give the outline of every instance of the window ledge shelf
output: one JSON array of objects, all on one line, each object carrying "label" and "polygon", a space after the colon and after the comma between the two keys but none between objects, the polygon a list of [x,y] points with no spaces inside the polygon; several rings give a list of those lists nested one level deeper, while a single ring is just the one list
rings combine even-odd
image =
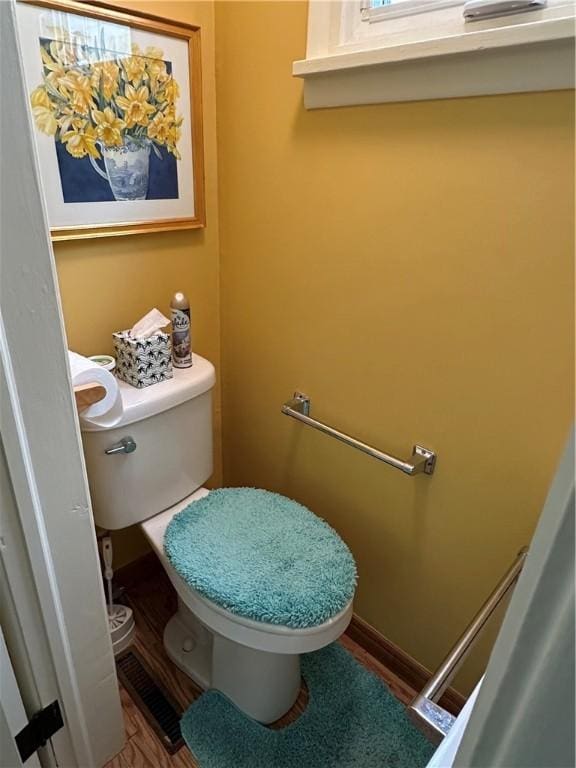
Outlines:
[{"label": "window ledge shelf", "polygon": [[352,51],[343,50],[294,62],[293,75],[304,79],[305,106],[310,109],[317,108],[389,102],[450,98],[494,94],[574,88],[574,18],[565,18],[495,30],[486,30],[408,44]]}]

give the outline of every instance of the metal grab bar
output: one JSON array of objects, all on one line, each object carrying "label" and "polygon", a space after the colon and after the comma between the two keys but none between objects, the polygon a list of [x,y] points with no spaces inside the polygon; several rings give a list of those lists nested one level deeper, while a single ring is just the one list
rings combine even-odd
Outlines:
[{"label": "metal grab bar", "polygon": [[295,392],[294,397],[282,405],[281,412],[306,424],[391,466],[396,468],[409,475],[423,474],[432,475],[434,471],[437,458],[435,452],[418,445],[414,445],[411,461],[400,459],[377,449],[328,425],[309,417],[311,403],[310,398],[300,392]]},{"label": "metal grab bar", "polygon": [[468,627],[455,644],[421,692],[416,696],[409,706],[408,711],[411,718],[426,734],[433,741],[438,743],[447,733],[456,718],[436,703],[447,688],[471,649],[476,639],[488,620],[507,593],[515,584],[522,570],[529,549],[525,546],[519,552],[515,560],[489,597],[475,616]]}]

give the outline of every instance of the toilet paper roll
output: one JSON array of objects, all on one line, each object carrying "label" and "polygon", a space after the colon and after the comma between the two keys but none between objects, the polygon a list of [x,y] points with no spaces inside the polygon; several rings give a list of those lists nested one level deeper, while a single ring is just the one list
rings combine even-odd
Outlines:
[{"label": "toilet paper roll", "polygon": [[68,351],[70,369],[73,386],[78,386],[93,383],[101,385],[106,391],[105,397],[98,402],[91,405],[81,413],[81,420],[103,427],[111,427],[120,421],[123,413],[122,401],[117,379],[107,370],[93,361],[74,352]]}]

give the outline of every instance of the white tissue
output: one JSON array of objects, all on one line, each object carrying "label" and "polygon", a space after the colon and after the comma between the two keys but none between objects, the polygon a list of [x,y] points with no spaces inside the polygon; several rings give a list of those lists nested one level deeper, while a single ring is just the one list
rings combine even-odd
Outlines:
[{"label": "white tissue", "polygon": [[104,387],[106,394],[102,400],[89,406],[80,414],[81,420],[103,427],[112,427],[120,421],[123,413],[122,401],[117,379],[108,370],[87,358],[68,350],[69,363],[73,387],[92,383],[96,383]]},{"label": "white tissue", "polygon": [[145,339],[160,332],[161,328],[169,324],[170,320],[163,315],[158,309],[154,308],[138,321],[131,329],[130,334],[134,339]]}]

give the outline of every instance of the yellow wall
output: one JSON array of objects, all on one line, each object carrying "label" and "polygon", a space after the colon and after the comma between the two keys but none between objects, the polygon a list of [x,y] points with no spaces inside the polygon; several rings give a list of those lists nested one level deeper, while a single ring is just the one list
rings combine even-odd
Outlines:
[{"label": "yellow wall", "polygon": [[[216,30],[224,410],[225,483],[261,486],[292,495],[326,518],[342,534],[357,558],[360,575],[356,612],[425,665],[435,667],[519,549],[529,541],[572,418],[573,300],[573,107],[570,93],[530,94],[305,112],[302,105],[302,82],[291,77],[291,62],[305,55],[306,5],[298,2],[216,3]],[[279,414],[281,404],[297,387],[312,396],[313,414],[396,454],[408,454],[415,441],[436,449],[439,458],[435,477],[409,478]],[[482,666],[484,649],[471,664],[458,686],[466,690]]]},{"label": "yellow wall", "polygon": [[[207,226],[204,230],[102,239],[56,244],[55,251],[69,347],[83,354],[112,353],[112,331],[130,326],[153,305],[168,314],[171,295],[180,289],[190,296],[193,317],[193,350],[213,361],[219,374],[220,348],[219,310],[219,269],[214,50],[214,5],[206,2],[141,2],[118,2],[117,6],[160,15],[184,22],[202,25],[202,54]],[[134,528],[115,534],[116,563],[120,565],[133,559],[147,549],[140,530]],[[218,382],[215,400],[215,470],[211,484],[221,485],[220,402]]]},{"label": "yellow wall", "polygon": [[[306,112],[302,106],[302,83],[290,76],[292,61],[305,55],[306,7],[304,3],[216,3],[202,2],[139,2],[118,4],[202,25],[207,228],[201,231],[105,239],[55,246],[69,346],[84,354],[111,351],[111,331],[126,327],[154,304],[166,313],[171,294],[180,288],[192,297],[195,349],[220,367],[219,294],[222,307],[225,483],[262,486],[292,495],[332,522],[351,546],[360,567],[357,612],[428,667],[437,663],[533,529],[572,417],[573,156],[572,98],[565,92]],[[297,387],[313,397],[313,414],[392,452],[408,455],[414,441],[434,448],[440,456],[434,478],[408,478],[280,415],[279,406]],[[120,563],[133,559],[145,545],[132,528],[117,537]],[[458,685],[466,690],[481,667],[490,641],[488,637]],[[221,482],[219,395],[216,391],[216,485]],[[218,99],[218,175],[216,156],[216,94]],[[218,84],[215,88],[214,28]]]}]

